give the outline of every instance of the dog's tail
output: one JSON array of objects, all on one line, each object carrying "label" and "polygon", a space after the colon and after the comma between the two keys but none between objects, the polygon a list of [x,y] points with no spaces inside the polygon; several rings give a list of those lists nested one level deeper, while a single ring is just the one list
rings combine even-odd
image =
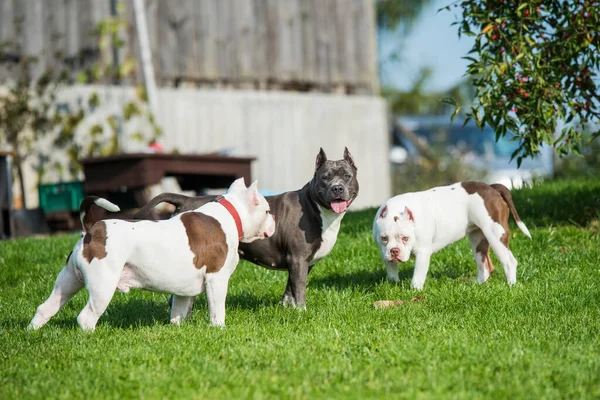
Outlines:
[{"label": "dog's tail", "polygon": [[166,202],[176,207],[175,215],[189,197],[184,195],[173,193],[168,192],[160,194],[153,198],[137,212],[131,217],[134,219],[149,219],[153,217],[153,210],[159,203]]},{"label": "dog's tail", "polygon": [[491,186],[498,192],[499,192],[502,197],[507,204],[512,215],[519,228],[525,235],[531,239],[531,234],[526,226],[520,218],[518,214],[515,206],[513,202],[511,193],[509,189],[505,186],[501,184],[492,184]]},{"label": "dog's tail", "polygon": [[84,232],[88,232],[94,224],[96,222],[100,219],[100,208],[113,212],[117,212],[121,209],[116,205],[103,198],[95,196],[87,196],[82,200],[80,207],[80,219]]}]

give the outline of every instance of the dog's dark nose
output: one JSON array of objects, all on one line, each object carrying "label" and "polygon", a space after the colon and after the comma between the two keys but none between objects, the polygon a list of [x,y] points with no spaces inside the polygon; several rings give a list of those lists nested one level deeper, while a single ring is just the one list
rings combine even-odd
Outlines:
[{"label": "dog's dark nose", "polygon": [[342,185],[335,185],[331,187],[331,189],[334,195],[339,196],[343,193],[344,189]]},{"label": "dog's dark nose", "polygon": [[393,257],[399,257],[400,253],[400,249],[397,247],[395,247],[390,249],[390,252]]}]

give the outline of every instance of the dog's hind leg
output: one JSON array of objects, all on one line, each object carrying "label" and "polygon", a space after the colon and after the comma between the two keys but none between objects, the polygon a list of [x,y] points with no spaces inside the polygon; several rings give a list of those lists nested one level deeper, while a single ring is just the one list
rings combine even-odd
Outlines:
[{"label": "dog's hind leg", "polygon": [[482,230],[491,247],[504,269],[508,285],[514,285],[517,279],[516,275],[517,267],[517,261],[512,254],[509,247],[509,237],[510,233],[507,228],[502,227],[499,223]]},{"label": "dog's hind leg", "polygon": [[[111,270],[107,262],[95,259],[87,268],[86,275],[86,287],[88,291],[88,302],[77,318],[77,322],[83,330],[94,330],[98,320],[108,306],[116,290],[120,277],[120,270]],[[123,265],[126,263],[122,262],[117,264]]]},{"label": "dog's hind leg", "polygon": [[28,329],[38,329],[47,323],[49,319],[57,313],[77,292],[83,288],[84,284],[82,280],[78,278],[72,265],[67,264],[61,271],[58,276],[51,294],[47,300],[38,307],[35,315],[29,324]]},{"label": "dog's hind leg", "polygon": [[290,306],[295,308],[296,304],[292,289],[292,286],[290,274],[288,274],[288,279],[285,291],[280,301],[281,305],[285,307]]},{"label": "dog's hind leg", "polygon": [[193,306],[194,296],[181,296],[173,295],[172,298],[170,321],[173,324],[179,325],[184,319],[188,317],[191,312]]},{"label": "dog's hind leg", "polygon": [[478,267],[478,283],[481,284],[485,282],[493,271],[494,267],[490,257],[490,245],[488,241],[481,230],[478,229],[468,234],[468,236],[471,244],[472,252]]}]

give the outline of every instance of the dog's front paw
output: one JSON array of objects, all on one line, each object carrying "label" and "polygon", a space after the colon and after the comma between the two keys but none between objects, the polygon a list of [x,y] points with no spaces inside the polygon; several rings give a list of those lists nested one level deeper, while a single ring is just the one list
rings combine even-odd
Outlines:
[{"label": "dog's front paw", "polygon": [[37,330],[41,328],[41,325],[37,325],[32,322],[30,322],[26,329],[29,331]]},{"label": "dog's front paw", "polygon": [[412,288],[419,291],[423,290],[424,285],[424,281],[417,281],[413,280],[411,284]]},{"label": "dog's front paw", "polygon": [[288,307],[288,306],[292,307],[296,307],[296,302],[293,296],[292,296],[288,294],[284,294],[280,302],[280,304],[284,307]]},{"label": "dog's front paw", "polygon": [[400,281],[399,277],[398,275],[392,276],[388,275],[387,278],[389,282],[394,283],[399,283]]}]

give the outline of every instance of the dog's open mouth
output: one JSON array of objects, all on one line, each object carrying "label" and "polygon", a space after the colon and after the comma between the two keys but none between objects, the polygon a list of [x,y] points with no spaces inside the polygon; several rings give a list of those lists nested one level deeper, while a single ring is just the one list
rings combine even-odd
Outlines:
[{"label": "dog's open mouth", "polygon": [[352,200],[348,200],[348,201],[340,199],[336,199],[331,202],[331,209],[335,212],[339,214],[345,212],[352,202]]}]

